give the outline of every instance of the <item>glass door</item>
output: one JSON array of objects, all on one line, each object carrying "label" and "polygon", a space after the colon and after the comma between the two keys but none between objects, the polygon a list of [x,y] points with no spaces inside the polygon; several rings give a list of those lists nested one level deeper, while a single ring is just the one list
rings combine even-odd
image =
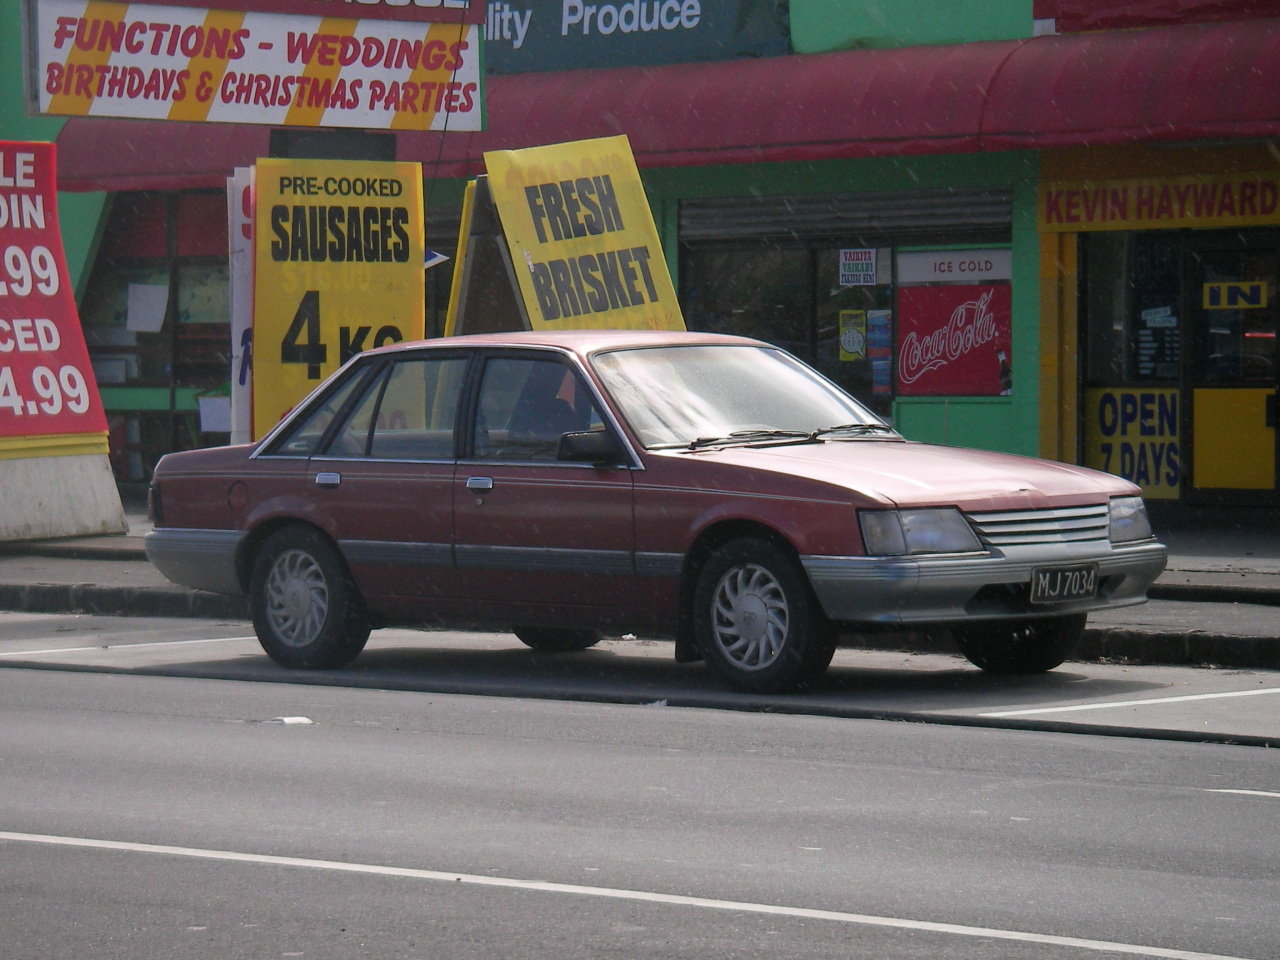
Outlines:
[{"label": "glass door", "polygon": [[1219,238],[1207,234],[1191,238],[1184,263],[1186,272],[1185,311],[1190,320],[1190,375],[1187,389],[1191,420],[1192,466],[1188,498],[1201,502],[1274,503],[1277,496],[1277,280],[1280,273],[1280,252],[1274,235],[1232,233]]}]

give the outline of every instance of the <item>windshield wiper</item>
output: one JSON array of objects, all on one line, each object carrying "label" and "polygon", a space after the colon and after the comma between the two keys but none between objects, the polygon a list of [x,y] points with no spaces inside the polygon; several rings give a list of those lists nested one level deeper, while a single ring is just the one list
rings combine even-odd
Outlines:
[{"label": "windshield wiper", "polygon": [[849,423],[825,428],[814,431],[810,434],[811,438],[816,439],[833,434],[846,434],[856,437],[861,437],[870,434],[888,434],[897,435],[896,431],[887,425],[879,423]]},{"label": "windshield wiper", "polygon": [[802,442],[815,439],[814,434],[808,431],[776,429],[751,429],[734,431],[727,436],[717,437],[699,437],[689,442],[686,448],[691,450],[720,445],[760,442],[773,440],[794,441]]}]

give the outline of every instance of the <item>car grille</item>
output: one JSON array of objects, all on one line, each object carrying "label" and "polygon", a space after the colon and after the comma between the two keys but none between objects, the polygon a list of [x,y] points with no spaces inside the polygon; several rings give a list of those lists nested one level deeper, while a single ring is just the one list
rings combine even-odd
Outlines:
[{"label": "car grille", "polygon": [[985,544],[999,546],[1046,544],[1107,539],[1109,531],[1109,506],[1104,504],[1046,510],[987,512],[966,514],[967,519]]}]

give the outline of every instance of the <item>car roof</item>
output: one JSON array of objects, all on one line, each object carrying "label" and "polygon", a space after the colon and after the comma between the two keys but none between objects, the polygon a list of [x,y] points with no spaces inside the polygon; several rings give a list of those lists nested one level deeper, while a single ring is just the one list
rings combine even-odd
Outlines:
[{"label": "car roof", "polygon": [[664,346],[710,345],[765,345],[760,341],[734,335],[681,331],[634,329],[576,329],[570,330],[519,331],[476,334],[402,342],[371,350],[370,354],[392,353],[425,346],[437,349],[453,347],[548,347],[564,350],[584,356],[608,350]]}]

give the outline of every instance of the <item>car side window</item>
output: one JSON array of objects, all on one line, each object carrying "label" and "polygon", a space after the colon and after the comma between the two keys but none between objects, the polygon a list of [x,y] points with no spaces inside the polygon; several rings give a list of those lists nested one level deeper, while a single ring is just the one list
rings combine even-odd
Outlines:
[{"label": "car side window", "polygon": [[555,461],[560,438],[564,433],[603,428],[603,419],[589,391],[577,373],[564,363],[554,359],[504,357],[491,359],[485,365],[480,386],[478,412],[472,440],[474,455],[481,459]]},{"label": "car side window", "polygon": [[465,357],[415,357],[393,363],[359,401],[326,452],[333,457],[402,460],[451,460],[454,455],[454,428],[466,365]]},{"label": "car side window", "polygon": [[349,400],[364,378],[359,375],[351,375],[300,421],[292,425],[288,433],[278,439],[270,450],[271,454],[282,456],[309,457],[315,453],[334,419]]}]

